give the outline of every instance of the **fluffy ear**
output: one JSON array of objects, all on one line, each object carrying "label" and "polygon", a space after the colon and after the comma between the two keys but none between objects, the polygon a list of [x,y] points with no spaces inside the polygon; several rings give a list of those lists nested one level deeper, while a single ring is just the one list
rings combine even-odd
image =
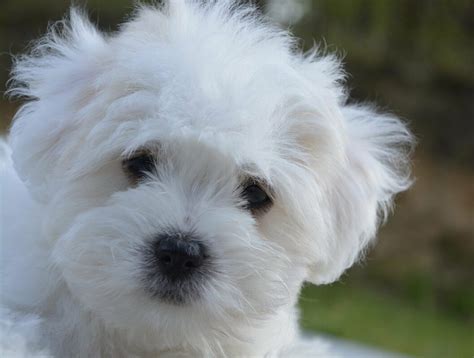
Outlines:
[{"label": "fluffy ear", "polygon": [[10,144],[13,150],[13,157],[16,169],[37,198],[42,198],[47,191],[48,177],[67,146],[62,144],[68,140],[68,134],[81,117],[76,113],[94,94],[95,89],[94,85],[104,61],[104,51],[106,43],[103,37],[89,21],[77,9],[72,9],[68,18],[53,25],[45,36],[34,44],[30,54],[15,58],[8,95],[27,99],[27,103],[22,106],[15,116],[10,136]]},{"label": "fluffy ear", "polygon": [[375,236],[378,227],[385,219],[390,210],[394,195],[405,190],[411,185],[409,156],[413,142],[413,138],[406,126],[398,119],[392,116],[379,114],[369,107],[349,105],[342,108],[345,132],[345,152],[346,159],[332,184],[327,202],[333,215],[331,226],[328,249],[323,260],[311,267],[309,281],[319,284],[329,283],[334,281],[363,254],[364,250]]}]

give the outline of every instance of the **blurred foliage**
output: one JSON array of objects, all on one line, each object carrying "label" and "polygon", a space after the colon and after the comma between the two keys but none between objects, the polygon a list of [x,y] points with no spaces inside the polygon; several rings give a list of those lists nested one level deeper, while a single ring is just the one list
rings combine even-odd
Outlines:
[{"label": "blurred foliage", "polygon": [[[307,12],[300,21],[291,26],[305,50],[311,48],[316,41],[324,51],[335,52],[344,57],[352,99],[359,101],[369,100],[409,121],[419,141],[416,153],[414,170],[417,181],[413,189],[400,197],[395,214],[381,232],[379,242],[369,253],[364,265],[351,269],[339,284],[316,288],[311,286],[304,290],[302,302],[304,328],[319,330],[421,356],[473,356],[472,334],[474,327],[474,89],[474,0],[293,0],[305,5]],[[67,12],[70,2],[62,0],[3,0],[0,4],[0,81],[6,83],[12,55],[24,51],[29,42],[45,32],[49,21],[58,20]],[[87,0],[75,0],[74,4],[86,7],[92,20],[106,31],[115,31],[133,8],[132,0]],[[18,104],[5,101],[0,102],[0,131],[6,129]],[[254,0],[264,9],[266,2]]]},{"label": "blurred foliage", "polygon": [[472,341],[472,326],[465,322],[461,323],[446,314],[441,315],[429,307],[414,307],[396,296],[386,293],[363,288],[356,284],[349,284],[344,282],[322,287],[308,286],[303,290],[301,300],[302,318],[301,323],[304,329],[320,331],[353,340],[359,340],[372,345],[381,347],[398,352],[423,357],[471,357],[474,349]]},{"label": "blurred foliage", "polygon": [[441,159],[460,164],[468,164],[474,161],[474,0],[350,0],[331,0],[317,1],[309,1],[311,11],[295,26],[295,32],[303,37],[305,47],[312,46],[314,37],[327,43],[327,49],[344,54],[348,69],[350,86],[354,88],[352,94],[356,99],[373,100],[400,115],[410,119],[417,135],[423,143],[422,150],[435,155]]}]

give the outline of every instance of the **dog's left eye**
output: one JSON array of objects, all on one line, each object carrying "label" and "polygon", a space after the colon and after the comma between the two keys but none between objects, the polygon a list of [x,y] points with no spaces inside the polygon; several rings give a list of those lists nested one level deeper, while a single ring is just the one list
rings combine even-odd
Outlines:
[{"label": "dog's left eye", "polygon": [[154,168],[155,162],[154,158],[152,154],[148,152],[142,152],[136,154],[129,158],[124,159],[122,162],[122,167],[124,171],[131,180],[136,183],[145,178],[147,174],[151,172]]},{"label": "dog's left eye", "polygon": [[263,210],[267,209],[272,203],[270,196],[266,192],[259,184],[255,183],[250,183],[245,186],[241,196],[246,200],[246,208],[254,212],[264,209]]}]

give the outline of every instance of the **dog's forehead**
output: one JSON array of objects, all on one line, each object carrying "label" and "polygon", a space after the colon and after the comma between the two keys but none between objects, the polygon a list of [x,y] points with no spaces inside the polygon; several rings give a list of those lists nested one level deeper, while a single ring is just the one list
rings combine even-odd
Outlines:
[{"label": "dog's forehead", "polygon": [[[188,101],[166,95],[162,97],[158,94],[150,94],[148,100],[151,102],[144,106],[142,97],[140,115],[136,113],[137,109],[133,105],[128,105],[129,116],[126,108],[119,110],[120,116],[117,120],[111,118],[113,124],[117,129],[117,133],[125,133],[120,129],[127,125],[131,130],[126,132],[127,138],[123,138],[124,146],[124,152],[130,153],[140,148],[147,147],[153,147],[157,144],[167,148],[166,152],[174,151],[178,155],[189,157],[190,153],[198,158],[211,150],[242,168],[252,168],[266,174],[279,158],[280,153],[290,140],[290,133],[284,126],[285,119],[277,117],[286,115],[269,106],[265,107],[249,101],[245,106],[238,103],[223,103],[219,100],[213,100],[196,90]],[[113,107],[122,107],[117,102]]]},{"label": "dog's forehead", "polygon": [[[101,112],[105,105],[105,116],[99,115],[100,121],[93,133],[95,145],[103,147],[105,151],[125,154],[154,142],[198,142],[233,159],[238,166],[252,165],[265,173],[287,161],[298,151],[298,127],[312,117],[322,122],[327,118],[335,117],[337,91],[332,91],[333,81],[328,61],[318,65],[318,91],[301,73],[304,59],[293,52],[289,35],[263,24],[249,23],[250,19],[219,12],[219,5],[206,10],[201,8],[191,11],[186,7],[165,12],[146,8],[132,21],[126,24],[117,36],[112,37],[108,43],[112,54],[104,72],[96,82],[101,92],[94,100]],[[322,128],[321,135],[334,124],[310,124]]]},{"label": "dog's forehead", "polygon": [[[128,111],[132,113],[127,119],[136,122],[140,134],[136,138],[142,142],[155,140],[164,141],[197,141],[226,153],[242,158],[255,158],[259,153],[274,152],[277,145],[289,135],[289,128],[294,118],[288,110],[292,99],[288,97],[281,85],[265,73],[255,73],[252,78],[238,81],[224,77],[217,67],[212,75],[203,75],[200,69],[193,65],[181,64],[183,66],[175,65],[173,78],[163,78],[153,87],[142,90],[137,94],[125,97],[140,97],[138,102],[124,100],[127,107],[120,111],[122,116]],[[121,107],[119,100],[113,106]]]},{"label": "dog's forehead", "polygon": [[198,12],[189,13],[185,27],[178,19],[186,14],[164,14],[155,10],[143,11],[133,22],[129,23],[111,44],[116,50],[107,81],[107,88],[120,88],[124,93],[110,105],[108,112],[114,115],[118,113],[121,121],[127,121],[134,129],[134,134],[128,144],[128,151],[154,141],[165,142],[177,142],[196,141],[213,148],[233,158],[239,165],[251,162],[262,167],[277,157],[280,148],[289,141],[292,116],[289,115],[301,94],[296,92],[301,90],[294,82],[298,75],[293,66],[291,52],[283,36],[268,35],[265,28],[254,27],[252,32],[244,28],[245,22],[229,18],[226,22]]}]

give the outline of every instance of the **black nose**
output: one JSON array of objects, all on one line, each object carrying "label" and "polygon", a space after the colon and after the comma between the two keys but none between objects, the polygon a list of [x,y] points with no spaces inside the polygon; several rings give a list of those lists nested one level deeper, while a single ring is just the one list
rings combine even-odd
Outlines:
[{"label": "black nose", "polygon": [[203,245],[199,242],[192,238],[180,235],[168,235],[160,237],[156,243],[155,249],[155,253],[159,268],[162,274],[171,279],[179,279],[184,278],[188,275],[191,274],[203,265],[205,254]]}]

